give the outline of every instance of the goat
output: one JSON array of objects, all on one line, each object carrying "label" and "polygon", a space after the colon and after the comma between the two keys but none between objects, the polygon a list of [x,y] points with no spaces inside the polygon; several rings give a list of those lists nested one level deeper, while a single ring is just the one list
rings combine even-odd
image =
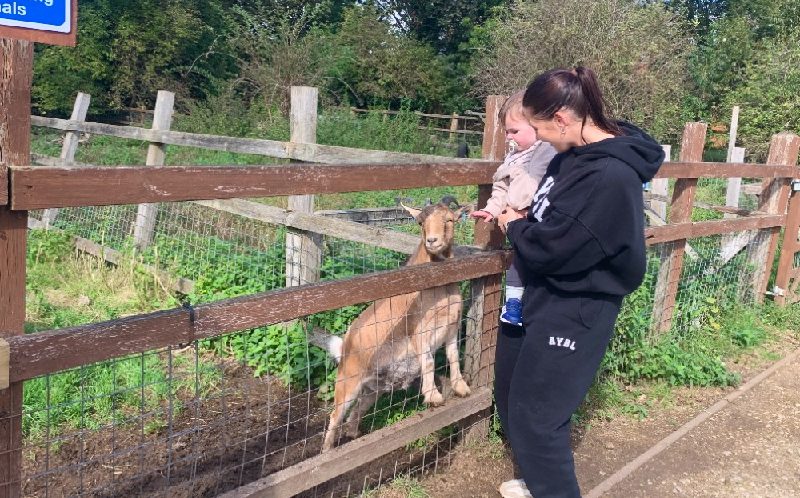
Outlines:
[{"label": "goat", "polygon": [[[339,362],[334,392],[334,407],[324,438],[322,452],[333,448],[337,432],[349,411],[345,433],[349,437],[357,437],[360,420],[381,394],[398,388],[405,389],[418,377],[422,378],[421,389],[426,405],[441,405],[444,399],[434,383],[434,352],[445,343],[452,389],[459,396],[468,396],[471,390],[461,375],[457,342],[462,306],[462,299],[457,282],[446,285],[377,300],[370,305],[352,322],[343,338],[318,331],[312,332],[311,342],[327,350]],[[448,206],[455,200],[448,195],[438,204],[430,205],[421,210],[401,205],[422,227],[421,241],[405,265],[413,265],[444,260],[453,257],[454,224],[468,208],[460,207],[454,211]]]}]

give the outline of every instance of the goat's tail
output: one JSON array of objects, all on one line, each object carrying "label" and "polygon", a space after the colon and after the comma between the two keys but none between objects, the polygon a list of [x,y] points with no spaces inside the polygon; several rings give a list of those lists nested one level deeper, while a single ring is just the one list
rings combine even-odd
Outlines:
[{"label": "goat's tail", "polygon": [[314,327],[308,334],[308,342],[325,350],[334,359],[337,364],[341,361],[343,339],[340,337],[329,333],[320,328]]}]

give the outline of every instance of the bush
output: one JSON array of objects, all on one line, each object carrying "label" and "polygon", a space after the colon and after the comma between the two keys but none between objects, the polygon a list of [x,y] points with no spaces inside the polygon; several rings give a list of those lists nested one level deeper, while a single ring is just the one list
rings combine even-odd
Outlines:
[{"label": "bush", "polygon": [[483,35],[489,47],[476,57],[475,67],[476,91],[479,95],[508,94],[524,86],[537,74],[556,67],[589,66],[597,73],[613,114],[640,124],[664,141],[680,135],[682,104],[688,93],[687,65],[690,43],[682,21],[658,3],[642,3],[629,0],[546,0],[531,2],[518,0],[504,15],[488,25]]}]

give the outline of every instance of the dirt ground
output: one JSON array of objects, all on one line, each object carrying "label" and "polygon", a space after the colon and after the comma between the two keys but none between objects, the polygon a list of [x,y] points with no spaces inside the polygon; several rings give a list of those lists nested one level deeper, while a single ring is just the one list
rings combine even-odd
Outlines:
[{"label": "dirt ground", "polygon": [[[137,427],[112,427],[100,432],[85,431],[67,435],[50,446],[26,448],[24,496],[154,496],[177,497],[214,496],[318,454],[327,413],[326,406],[311,393],[293,393],[276,381],[253,378],[250,370],[231,362],[223,365],[225,381],[218,396],[193,405],[190,400],[168,430],[144,431],[148,416],[156,417],[164,414],[144,414]],[[611,497],[707,496],[800,497],[800,383],[800,361],[788,365],[722,410],[604,495]],[[394,476],[409,473],[419,482],[404,487],[401,480],[368,493],[369,498],[433,497],[498,497],[497,484],[512,477],[512,465],[501,443],[459,444],[457,436],[423,448],[399,450],[363,468],[304,493],[303,497],[359,496],[362,490]],[[665,403],[653,403],[645,419],[623,416],[609,417],[589,414],[588,423],[573,430],[573,444],[580,483],[584,494],[711,405],[733,392],[733,388],[678,388]],[[748,355],[730,367],[741,373],[744,383],[799,347],[800,341],[789,333],[766,353]]]}]

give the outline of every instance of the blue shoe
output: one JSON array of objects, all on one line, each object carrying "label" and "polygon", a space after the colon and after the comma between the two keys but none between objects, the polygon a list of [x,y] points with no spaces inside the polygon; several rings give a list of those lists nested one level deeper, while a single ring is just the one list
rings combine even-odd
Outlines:
[{"label": "blue shoe", "polygon": [[509,298],[506,302],[502,309],[502,312],[500,317],[500,321],[506,323],[518,326],[522,326],[521,312],[522,310],[522,303],[520,299],[516,298]]}]

